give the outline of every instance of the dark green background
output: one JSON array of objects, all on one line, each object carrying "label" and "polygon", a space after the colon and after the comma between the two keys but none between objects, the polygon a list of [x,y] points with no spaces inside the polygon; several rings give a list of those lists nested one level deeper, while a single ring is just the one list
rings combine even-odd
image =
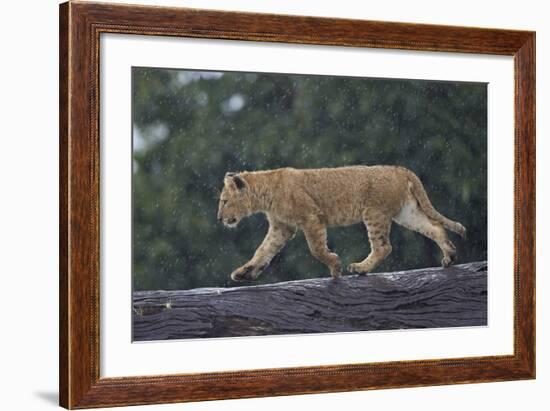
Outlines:
[{"label": "dark green background", "polygon": [[[444,215],[466,225],[469,239],[465,242],[450,234],[459,251],[459,262],[487,259],[487,84],[481,83],[447,82],[255,73],[219,73],[149,68],[133,68],[133,290],[170,289],[237,285],[229,279],[230,272],[250,259],[266,232],[268,224],[262,214],[243,219],[236,230],[226,230],[216,220],[218,194],[226,171],[258,170],[285,167],[308,168],[353,165],[395,164],[410,168],[420,177],[434,206]],[[441,257],[439,248],[428,239],[394,224],[391,235],[393,252],[376,271],[390,271],[439,265]],[[310,255],[301,232],[288,245],[256,282],[260,283],[328,276],[328,270]],[[365,227],[359,225],[329,229],[329,247],[341,256],[345,265],[361,260],[370,252]]]}]

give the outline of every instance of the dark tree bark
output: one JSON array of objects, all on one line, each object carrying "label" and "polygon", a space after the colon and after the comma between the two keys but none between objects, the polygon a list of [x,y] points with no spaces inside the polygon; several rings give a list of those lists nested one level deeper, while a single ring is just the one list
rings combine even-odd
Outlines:
[{"label": "dark tree bark", "polygon": [[133,296],[133,341],[262,335],[291,334],[445,327],[480,326],[487,324],[487,262],[475,262],[444,268],[430,268],[398,272],[370,274],[365,276],[349,275],[337,280],[324,278],[230,288],[205,288],[181,291],[157,291],[135,292]]}]

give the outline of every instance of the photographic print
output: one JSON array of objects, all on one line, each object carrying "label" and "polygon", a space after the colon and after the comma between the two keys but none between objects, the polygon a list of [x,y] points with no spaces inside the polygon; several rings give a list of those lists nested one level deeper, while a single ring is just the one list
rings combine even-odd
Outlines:
[{"label": "photographic print", "polygon": [[535,83],[535,32],[530,31],[113,4],[70,2],[60,4],[59,27],[59,403],[66,408],[106,407],[530,379],[535,378],[535,180]]},{"label": "photographic print", "polygon": [[132,341],[253,336],[487,326],[487,83],[293,74],[202,71],[145,67],[132,67]]}]

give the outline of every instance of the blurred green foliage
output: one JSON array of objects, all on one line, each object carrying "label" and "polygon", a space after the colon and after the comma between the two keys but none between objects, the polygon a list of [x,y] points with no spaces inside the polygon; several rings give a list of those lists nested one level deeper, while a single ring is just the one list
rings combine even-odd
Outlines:
[{"label": "blurred green foliage", "polygon": [[[218,194],[226,171],[258,170],[285,167],[306,168],[385,164],[402,165],[414,171],[422,180],[433,204],[444,215],[465,225],[469,236],[465,242],[450,234],[459,251],[459,262],[487,259],[487,84],[475,83],[228,72],[224,73],[133,67],[133,285],[135,290],[172,289],[236,285],[228,278],[231,271],[247,261],[261,242],[267,230],[265,216],[256,215],[243,220],[235,230],[224,229],[216,220]],[[439,265],[441,257],[438,247],[428,239],[394,224],[391,235],[393,252],[376,271],[390,271]],[[255,283],[328,276],[328,270],[310,255],[301,232],[272,263]],[[362,259],[370,252],[365,227],[359,225],[329,229],[329,247],[341,256],[345,265]]]}]

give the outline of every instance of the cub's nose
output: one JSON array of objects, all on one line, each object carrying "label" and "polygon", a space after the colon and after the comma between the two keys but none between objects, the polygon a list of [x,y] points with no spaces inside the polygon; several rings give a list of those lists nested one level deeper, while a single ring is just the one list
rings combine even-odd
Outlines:
[{"label": "cub's nose", "polygon": [[217,220],[218,222],[222,222],[222,218],[219,216],[218,215]]}]

